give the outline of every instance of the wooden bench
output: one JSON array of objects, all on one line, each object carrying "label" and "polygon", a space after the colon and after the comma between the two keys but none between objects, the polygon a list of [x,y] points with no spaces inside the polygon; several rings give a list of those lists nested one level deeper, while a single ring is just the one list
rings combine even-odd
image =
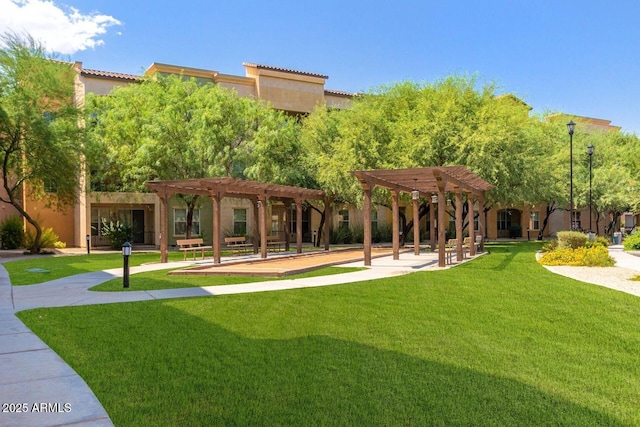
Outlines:
[{"label": "wooden bench", "polygon": [[448,264],[452,264],[453,262],[453,254],[457,253],[457,239],[450,239],[446,242],[445,247],[445,263]]},{"label": "wooden bench", "polygon": [[175,241],[178,246],[179,250],[184,252],[184,260],[187,260],[187,252],[193,252],[193,259],[196,260],[196,252],[199,251],[201,252],[202,259],[204,259],[204,253],[205,249],[212,249],[212,246],[205,246],[202,238],[196,238],[192,239],[182,239]]},{"label": "wooden bench", "polygon": [[238,251],[238,254],[242,249],[243,253],[248,252],[249,248],[253,247],[253,243],[246,243],[246,236],[241,236],[237,237],[227,237],[224,239],[226,247],[230,249],[233,256],[234,251]]},{"label": "wooden bench", "polygon": [[[473,243],[475,246],[475,253],[481,252],[480,251],[482,240],[482,236],[476,236],[475,241]],[[467,250],[470,250],[472,243],[472,239],[470,237],[466,237],[464,240],[463,244],[463,248]]]},{"label": "wooden bench", "polygon": [[281,245],[285,245],[286,243],[285,241],[281,241],[278,235],[270,235],[266,237],[267,249],[275,250],[277,246],[278,251],[280,251]]}]

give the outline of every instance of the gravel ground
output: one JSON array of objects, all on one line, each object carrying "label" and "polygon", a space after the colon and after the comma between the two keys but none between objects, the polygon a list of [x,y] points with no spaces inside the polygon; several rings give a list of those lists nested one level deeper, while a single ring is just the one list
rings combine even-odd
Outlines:
[{"label": "gravel ground", "polygon": [[568,277],[588,283],[599,285],[637,296],[640,296],[640,281],[630,280],[637,276],[640,280],[640,252],[623,252],[621,246],[614,246],[609,248],[611,254],[616,260],[616,266],[612,267],[582,267],[560,266],[544,266],[550,271]]}]

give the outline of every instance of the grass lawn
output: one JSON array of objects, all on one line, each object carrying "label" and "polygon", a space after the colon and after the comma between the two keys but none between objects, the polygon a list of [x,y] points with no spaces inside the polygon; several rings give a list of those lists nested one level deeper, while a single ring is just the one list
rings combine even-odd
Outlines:
[{"label": "grass lawn", "polygon": [[30,310],[18,315],[88,382],[117,426],[228,425],[344,425],[621,426],[640,425],[640,298],[554,275],[535,262],[534,252],[539,246],[534,242],[488,246],[492,253],[450,270],[418,273],[381,280],[344,285],[275,292],[106,305]]},{"label": "grass lawn", "polygon": [[167,275],[168,270],[162,270],[135,274],[130,277],[130,287],[125,289],[123,287],[122,278],[113,279],[91,288],[94,291],[131,291],[152,290],[225,285],[258,282],[273,280],[293,279],[340,274],[363,270],[365,268],[355,267],[323,267],[309,272],[277,278],[273,278],[249,276],[207,276]]},{"label": "grass lawn", "polygon": [[[40,283],[78,274],[115,268],[123,267],[123,256],[118,253],[105,254],[50,256],[44,256],[38,255],[14,261],[7,261],[2,264],[9,274],[12,285],[16,286]],[[135,253],[129,258],[130,266],[136,266],[146,263],[160,261],[160,253]],[[169,252],[169,261],[183,261],[182,253]]]}]

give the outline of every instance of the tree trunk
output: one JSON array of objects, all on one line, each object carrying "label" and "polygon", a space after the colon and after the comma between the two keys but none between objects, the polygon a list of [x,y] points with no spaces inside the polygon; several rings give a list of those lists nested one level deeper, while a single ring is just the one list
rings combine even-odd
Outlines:
[{"label": "tree trunk", "polygon": [[551,204],[547,204],[545,211],[545,218],[544,218],[542,227],[539,231],[538,236],[538,240],[542,240],[544,232],[548,224],[549,218],[552,213],[557,209],[557,204],[556,206],[555,202],[551,202]]}]

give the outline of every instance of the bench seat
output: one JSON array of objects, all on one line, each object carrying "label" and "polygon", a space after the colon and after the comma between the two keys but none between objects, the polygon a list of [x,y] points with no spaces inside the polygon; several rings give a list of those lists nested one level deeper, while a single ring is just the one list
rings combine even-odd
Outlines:
[{"label": "bench seat", "polygon": [[205,246],[202,238],[195,238],[193,239],[180,239],[176,241],[179,250],[184,252],[184,260],[187,260],[187,252],[193,252],[193,259],[196,260],[196,252],[200,251],[202,259],[204,259],[204,250],[211,250],[212,246]]}]

